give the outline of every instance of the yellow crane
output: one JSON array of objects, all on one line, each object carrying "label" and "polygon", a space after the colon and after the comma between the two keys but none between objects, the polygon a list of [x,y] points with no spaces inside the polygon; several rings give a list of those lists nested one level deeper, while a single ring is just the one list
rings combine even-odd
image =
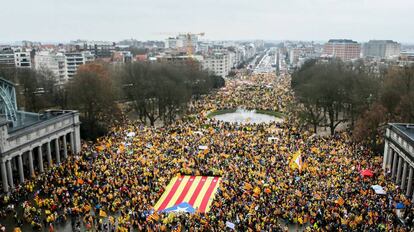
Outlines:
[{"label": "yellow crane", "polygon": [[203,36],[206,34],[203,32],[201,33],[195,33],[197,34],[188,33],[186,34],[187,40],[187,53],[189,56],[194,55],[192,54],[196,51],[194,51],[194,46],[192,41],[192,37],[193,35],[198,36]]},{"label": "yellow crane", "polygon": [[176,33],[166,32],[163,32],[159,33],[156,34],[160,35],[165,35],[170,36],[173,34],[180,35],[184,35],[185,37],[184,46],[185,52],[186,50],[187,55],[191,56],[195,52],[194,47],[194,45],[192,39],[193,36],[205,36],[205,34],[204,32],[198,33],[193,33],[189,32],[185,33]]}]

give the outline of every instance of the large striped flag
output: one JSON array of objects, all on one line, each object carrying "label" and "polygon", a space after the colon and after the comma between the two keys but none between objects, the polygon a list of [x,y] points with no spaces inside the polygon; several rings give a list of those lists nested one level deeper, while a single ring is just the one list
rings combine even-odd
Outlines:
[{"label": "large striped flag", "polygon": [[209,211],[213,200],[219,186],[221,179],[220,177],[204,176],[176,176],[171,180],[163,194],[154,207],[155,211],[172,212],[188,212],[192,213],[196,211],[204,213]]}]

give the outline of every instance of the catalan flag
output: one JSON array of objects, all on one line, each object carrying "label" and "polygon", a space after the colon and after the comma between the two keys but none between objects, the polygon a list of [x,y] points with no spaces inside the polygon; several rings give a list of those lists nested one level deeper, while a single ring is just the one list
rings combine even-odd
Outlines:
[{"label": "catalan flag", "polygon": [[293,154],[292,158],[289,164],[290,168],[294,170],[297,169],[299,169],[301,172],[302,166],[302,162],[301,153],[299,149],[295,154]]},{"label": "catalan flag", "polygon": [[107,213],[105,211],[101,210],[99,212],[99,216],[102,217],[107,217]]},{"label": "catalan flag", "polygon": [[220,177],[206,176],[176,176],[170,181],[163,194],[154,207],[155,211],[172,212],[187,212],[192,213],[196,211],[204,213],[209,211],[215,195],[219,186],[221,179]]},{"label": "catalan flag", "polygon": [[147,217],[147,221],[151,221],[150,220],[154,221],[158,221],[159,219],[159,215],[155,212],[154,212]]}]

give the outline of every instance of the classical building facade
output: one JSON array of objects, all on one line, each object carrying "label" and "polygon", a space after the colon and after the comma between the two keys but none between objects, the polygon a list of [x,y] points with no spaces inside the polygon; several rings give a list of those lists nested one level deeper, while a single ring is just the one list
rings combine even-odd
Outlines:
[{"label": "classical building facade", "polygon": [[17,110],[14,84],[0,78],[0,162],[1,184],[3,192],[8,192],[16,186],[24,183],[25,179],[32,177],[61,162],[70,154],[74,154],[79,153],[81,149],[80,138],[80,128],[79,115],[77,111],[49,110],[41,114],[25,112]]},{"label": "classical building facade", "polygon": [[385,139],[384,155],[383,160],[383,169],[386,174],[390,175],[393,181],[395,181],[405,193],[407,197],[409,195],[414,202],[413,180],[414,170],[414,124],[391,123],[386,130]]}]

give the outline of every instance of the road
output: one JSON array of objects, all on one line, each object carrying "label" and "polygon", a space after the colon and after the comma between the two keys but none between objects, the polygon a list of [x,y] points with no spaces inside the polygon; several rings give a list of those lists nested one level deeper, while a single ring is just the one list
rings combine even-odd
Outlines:
[{"label": "road", "polygon": [[265,51],[265,54],[256,67],[254,67],[254,71],[253,72],[254,74],[265,73],[271,73],[276,72],[277,51],[275,48],[274,48],[272,48]]}]

